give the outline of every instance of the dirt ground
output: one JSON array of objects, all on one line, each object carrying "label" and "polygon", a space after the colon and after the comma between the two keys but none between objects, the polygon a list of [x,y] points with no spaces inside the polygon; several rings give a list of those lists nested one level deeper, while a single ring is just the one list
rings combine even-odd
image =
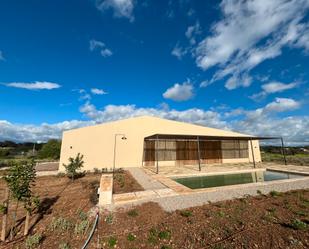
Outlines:
[{"label": "dirt ground", "polygon": [[[131,209],[121,210],[111,213],[107,211],[101,214],[97,229],[88,248],[94,249],[103,248],[120,248],[127,249],[156,248],[160,249],[199,248],[309,248],[309,190],[299,190],[281,194],[274,192],[266,196],[262,195],[235,200],[208,204],[200,207],[191,208],[186,210],[167,213],[154,203],[147,203]],[[40,210],[33,213],[31,221],[32,229],[30,234],[42,234],[42,239],[38,246],[32,248],[72,248],[81,248],[89,233],[94,220],[92,216],[85,224],[85,214],[96,204],[96,188],[99,184],[100,174],[90,174],[71,182],[68,178],[52,176],[38,178],[34,192],[39,195],[42,201]],[[22,237],[24,211],[20,207],[18,217],[20,223],[17,236],[14,242],[0,244],[0,248],[25,248],[26,238]],[[0,203],[4,197],[4,182],[0,178]]]},{"label": "dirt ground", "polygon": [[[89,211],[96,204],[96,189],[99,185],[100,175],[90,174],[82,178],[77,179],[73,182],[66,177],[49,176],[43,177],[38,177],[36,181],[36,185],[32,192],[40,196],[41,204],[40,210],[33,213],[31,220],[31,229],[30,234],[42,234],[43,238],[38,248],[59,248],[59,244],[69,241],[72,248],[80,248],[83,242],[86,240],[87,234],[74,233],[75,225],[81,223],[81,215]],[[18,232],[16,238],[13,242],[4,244],[0,242],[0,248],[25,248],[25,238],[22,236],[25,212],[20,204],[17,217],[18,223]],[[0,203],[3,202],[5,185],[4,180],[0,179]],[[12,223],[12,211],[9,215],[9,222]],[[11,210],[15,210],[15,205],[11,205]],[[2,217],[0,214],[0,225],[2,221]]]},{"label": "dirt ground", "polygon": [[237,200],[214,203],[181,211],[166,213],[156,203],[148,203],[130,210],[125,210],[112,214],[106,213],[104,217],[100,219],[99,229],[90,248],[157,248],[161,249],[178,248],[273,248],[309,248],[309,190],[300,190],[281,194],[274,192],[267,196],[250,197]]},{"label": "dirt ground", "polygon": [[113,192],[114,194],[127,193],[136,191],[140,191],[144,190],[141,186],[130,173],[131,172],[125,171],[121,172],[115,173],[114,177],[113,186]]}]

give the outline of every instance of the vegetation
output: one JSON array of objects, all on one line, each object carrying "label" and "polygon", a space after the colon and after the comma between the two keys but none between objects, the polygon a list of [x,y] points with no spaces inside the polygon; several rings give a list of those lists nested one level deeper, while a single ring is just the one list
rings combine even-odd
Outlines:
[{"label": "vegetation", "polygon": [[117,242],[117,241],[116,237],[110,237],[108,240],[108,244],[110,248],[112,248],[116,246]]},{"label": "vegetation", "polygon": [[[303,147],[285,147],[284,151],[286,156],[287,163],[289,164],[300,165],[309,165],[309,146],[305,146]],[[261,147],[262,157],[262,161],[265,162],[278,162],[282,163],[284,159],[283,160],[282,152],[282,148],[278,146],[263,146]]]},{"label": "vegetation", "polygon": [[139,214],[138,213],[136,209],[133,209],[127,212],[127,214],[128,216],[135,217]]},{"label": "vegetation", "polygon": [[26,242],[26,248],[28,249],[32,249],[37,248],[41,241],[42,241],[43,237],[41,234],[34,234],[36,235],[29,236],[27,237]]},{"label": "vegetation", "polygon": [[53,218],[53,219],[50,225],[50,229],[53,231],[58,231],[62,232],[67,231],[73,227],[73,225],[71,221],[67,219],[62,217],[57,217],[59,218]]},{"label": "vegetation", "polygon": [[182,210],[181,212],[180,210],[180,215],[184,217],[188,217],[192,216],[192,212],[189,210]]},{"label": "vegetation", "polygon": [[65,167],[68,178],[69,176],[74,182],[74,180],[78,174],[78,170],[80,170],[83,166],[84,163],[83,158],[83,154],[82,156],[79,152],[75,158],[71,157],[69,159],[69,164],[63,164],[64,168]]},{"label": "vegetation", "polygon": [[290,225],[293,229],[298,230],[304,230],[308,228],[308,225],[304,222],[298,219],[294,219],[294,221],[293,219]]},{"label": "vegetation", "polygon": [[55,159],[53,160],[58,159],[60,158],[61,142],[60,140],[52,139],[53,140],[49,140],[46,144],[43,145],[41,150],[39,151],[38,156],[38,157],[42,159],[46,158]]},{"label": "vegetation", "polygon": [[8,173],[4,178],[6,182],[9,189],[11,198],[17,201],[16,210],[15,208],[13,226],[11,230],[11,240],[13,237],[15,232],[16,218],[16,214],[19,202],[22,202],[25,210],[26,210],[26,221],[25,226],[24,235],[28,235],[30,217],[33,204],[37,204],[39,202],[36,197],[33,196],[31,189],[34,185],[36,175],[35,168],[35,164],[34,160],[29,161],[25,160],[26,161],[12,162],[11,164]]}]

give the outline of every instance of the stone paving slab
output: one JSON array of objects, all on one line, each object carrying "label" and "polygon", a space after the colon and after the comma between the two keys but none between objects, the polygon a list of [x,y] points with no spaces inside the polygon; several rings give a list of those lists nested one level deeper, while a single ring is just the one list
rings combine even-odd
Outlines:
[{"label": "stone paving slab", "polygon": [[146,190],[161,189],[166,187],[161,183],[147,174],[145,173],[144,169],[135,167],[131,167],[133,168],[126,168],[142,187]]}]

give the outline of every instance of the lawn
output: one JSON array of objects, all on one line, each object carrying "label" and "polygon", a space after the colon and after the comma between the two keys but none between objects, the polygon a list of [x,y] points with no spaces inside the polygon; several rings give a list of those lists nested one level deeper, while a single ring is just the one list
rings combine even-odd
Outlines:
[{"label": "lawn", "polygon": [[[148,203],[129,209],[122,209],[111,213],[107,211],[101,213],[98,227],[88,248],[96,249],[101,248],[156,248],[160,249],[177,248],[309,248],[309,190],[299,190],[283,193],[271,192],[268,196],[262,195],[229,201],[220,202],[169,213],[164,211],[155,203]],[[37,178],[36,186],[33,191],[41,197],[41,208],[33,213],[31,221],[32,228],[31,235],[26,238],[21,235],[23,224],[24,212],[19,212],[18,218],[20,222],[16,239],[8,244],[0,243],[0,248],[26,248],[26,244],[30,248],[81,248],[89,233],[94,219],[88,212],[97,202],[96,189],[99,183],[100,174],[89,174],[72,182],[66,177],[49,176]],[[0,202],[4,197],[4,181],[0,179]],[[123,182],[130,183],[130,177]],[[122,175],[126,178],[126,174]]]}]

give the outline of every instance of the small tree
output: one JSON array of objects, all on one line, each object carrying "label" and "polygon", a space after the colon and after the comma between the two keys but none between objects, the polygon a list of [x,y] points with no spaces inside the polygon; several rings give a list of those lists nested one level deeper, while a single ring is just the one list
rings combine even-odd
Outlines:
[{"label": "small tree", "polygon": [[82,156],[79,152],[75,158],[71,157],[67,160],[69,160],[69,164],[63,164],[64,168],[65,167],[68,178],[69,176],[73,182],[75,178],[78,173],[76,172],[79,170],[83,167],[84,162],[83,159],[83,154]]},{"label": "small tree", "polygon": [[11,239],[12,239],[15,231],[16,221],[16,216],[19,202],[23,202],[24,207],[26,211],[26,220],[24,234],[28,233],[30,217],[31,213],[31,207],[32,193],[31,189],[34,185],[36,174],[35,168],[35,164],[34,160],[28,161],[30,160],[24,160],[22,161],[17,161],[11,162],[8,174],[4,178],[7,183],[10,193],[11,198],[17,201],[16,207],[13,216],[13,226],[11,229]]}]

